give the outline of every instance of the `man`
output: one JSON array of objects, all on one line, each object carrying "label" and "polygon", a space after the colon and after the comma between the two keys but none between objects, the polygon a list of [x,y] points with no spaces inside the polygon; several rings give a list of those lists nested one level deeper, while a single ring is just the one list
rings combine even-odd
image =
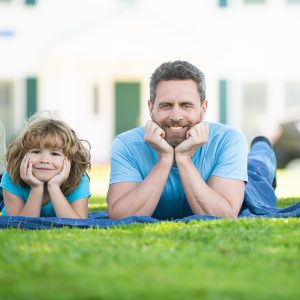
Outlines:
[{"label": "man", "polygon": [[221,124],[204,122],[207,109],[207,102],[205,92],[205,78],[203,73],[190,63],[183,61],[163,63],[152,75],[150,83],[150,99],[148,103],[151,119],[144,128],[135,128],[116,137],[112,146],[110,186],[107,197],[108,203],[108,210],[110,218],[123,218],[128,216],[139,215],[151,216],[160,219],[180,218],[194,214],[211,215],[225,217],[237,217],[243,201],[247,176],[247,143],[243,135],[230,127]]}]

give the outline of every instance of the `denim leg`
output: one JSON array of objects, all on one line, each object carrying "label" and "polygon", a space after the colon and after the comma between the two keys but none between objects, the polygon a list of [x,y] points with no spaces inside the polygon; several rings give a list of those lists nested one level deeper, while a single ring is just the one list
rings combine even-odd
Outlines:
[{"label": "denim leg", "polygon": [[272,183],[274,179],[276,171],[276,158],[273,150],[265,141],[259,141],[254,143],[248,156],[248,182],[246,186],[243,205],[240,212],[240,216],[261,215],[276,213],[277,209],[276,204],[277,199]]},{"label": "denim leg", "polygon": [[255,168],[259,167],[261,174],[271,183],[273,182],[276,172],[276,157],[274,152],[272,148],[266,143],[262,141],[258,141],[253,145],[248,156],[248,168],[253,169],[254,166]]}]

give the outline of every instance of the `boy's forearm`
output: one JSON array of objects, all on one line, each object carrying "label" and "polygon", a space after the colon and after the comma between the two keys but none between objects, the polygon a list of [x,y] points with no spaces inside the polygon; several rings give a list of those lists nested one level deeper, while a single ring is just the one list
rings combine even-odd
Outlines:
[{"label": "boy's forearm", "polygon": [[80,216],[74,209],[67,200],[63,193],[62,192],[59,186],[53,185],[49,186],[48,184],[48,190],[53,206],[55,213],[57,217],[68,218],[82,218],[86,216]]},{"label": "boy's forearm", "polygon": [[31,188],[29,196],[24,206],[18,215],[21,216],[39,217],[41,213],[42,202],[43,198],[44,187],[43,186],[39,186],[41,187]]}]

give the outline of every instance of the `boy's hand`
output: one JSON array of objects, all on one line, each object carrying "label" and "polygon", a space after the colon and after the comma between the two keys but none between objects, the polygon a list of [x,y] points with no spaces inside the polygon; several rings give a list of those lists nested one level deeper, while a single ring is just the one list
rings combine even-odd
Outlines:
[{"label": "boy's hand", "polygon": [[63,166],[61,172],[49,180],[47,184],[49,186],[57,186],[59,187],[68,179],[71,167],[71,163],[69,159],[67,158],[65,158],[63,164]]},{"label": "boy's hand", "polygon": [[22,160],[20,167],[20,176],[22,180],[32,188],[33,188],[45,185],[44,184],[43,182],[39,180],[35,177],[34,176],[32,172],[32,162],[30,161],[30,157],[27,155],[26,154]]}]

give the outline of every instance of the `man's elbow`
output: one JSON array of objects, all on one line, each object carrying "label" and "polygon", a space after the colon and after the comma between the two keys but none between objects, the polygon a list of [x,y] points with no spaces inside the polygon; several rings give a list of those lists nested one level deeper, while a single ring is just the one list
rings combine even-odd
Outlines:
[{"label": "man's elbow", "polygon": [[223,217],[228,218],[237,218],[239,214],[242,204],[243,200],[241,199],[237,200],[239,201],[233,202],[233,203],[228,200],[225,197],[226,203],[227,201],[227,206],[225,210],[225,212]]},{"label": "man's elbow", "polygon": [[224,217],[227,218],[237,218],[239,214],[240,208],[235,208],[231,206],[230,207],[226,212]]},{"label": "man's elbow", "polygon": [[122,217],[122,216],[113,210],[112,209],[108,209],[108,215],[109,219],[121,219]]},{"label": "man's elbow", "polygon": [[108,215],[109,219],[119,219],[120,217],[119,215],[114,208],[114,206],[109,204],[108,202],[107,212],[108,210]]},{"label": "man's elbow", "polygon": [[226,214],[225,217],[226,218],[237,218],[238,216],[238,212],[234,210],[232,210]]},{"label": "man's elbow", "polygon": [[132,216],[134,215],[123,213],[121,213],[112,209],[108,209],[108,215],[109,219],[121,219]]},{"label": "man's elbow", "polygon": [[122,211],[121,211],[115,206],[117,205],[112,205],[108,204],[108,217],[111,219],[120,219],[131,216],[125,211],[126,212]]},{"label": "man's elbow", "polygon": [[152,216],[149,214],[145,214],[147,213],[140,212],[140,210],[131,210],[118,207],[117,203],[110,205],[108,202],[107,212],[108,210],[108,215],[110,219],[120,219],[133,216],[142,216],[140,215],[147,216]]}]

